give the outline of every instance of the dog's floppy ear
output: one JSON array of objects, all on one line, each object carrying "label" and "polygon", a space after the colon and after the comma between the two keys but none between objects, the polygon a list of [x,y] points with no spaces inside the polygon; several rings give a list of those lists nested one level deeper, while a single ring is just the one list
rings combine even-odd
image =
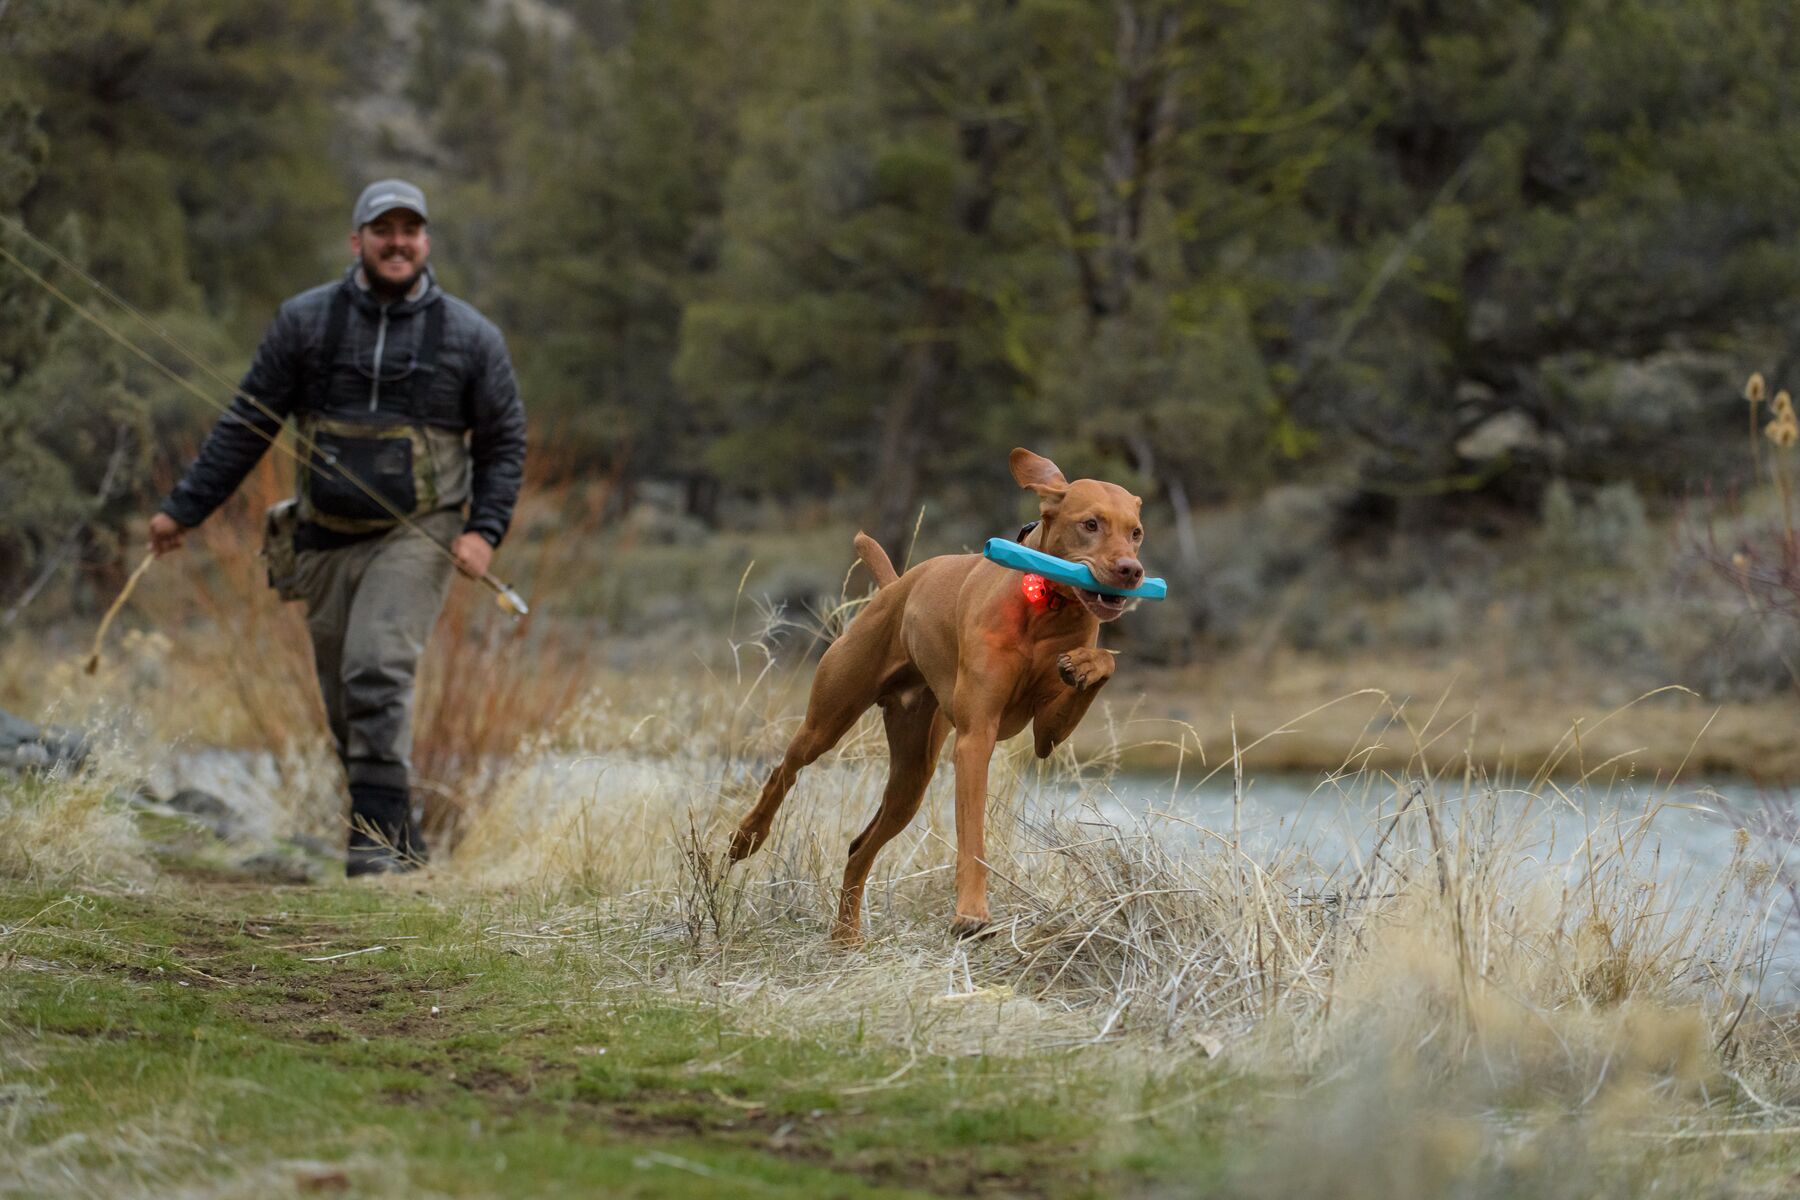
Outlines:
[{"label": "dog's floppy ear", "polygon": [[1036,491],[1046,510],[1054,508],[1067,490],[1068,482],[1053,462],[1024,448],[1014,448],[1009,456],[1012,474],[1021,487]]}]

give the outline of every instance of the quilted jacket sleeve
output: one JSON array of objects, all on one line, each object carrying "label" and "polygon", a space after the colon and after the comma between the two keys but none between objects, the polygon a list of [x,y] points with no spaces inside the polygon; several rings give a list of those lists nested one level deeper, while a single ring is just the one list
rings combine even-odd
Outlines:
[{"label": "quilted jacket sleeve", "polygon": [[283,305],[258,348],[250,368],[240,383],[239,390],[257,399],[268,412],[263,412],[238,395],[204,440],[198,456],[160,508],[185,528],[199,525],[232,494],[270,446],[286,417],[294,411],[303,385],[302,359],[305,343],[305,321],[293,301]]},{"label": "quilted jacket sleeve", "polygon": [[473,482],[470,514],[464,530],[478,533],[497,547],[507,531],[522,482],[526,444],[525,413],[507,348],[497,328],[484,319],[481,323],[476,353],[481,366],[472,381],[470,446],[473,464]]}]

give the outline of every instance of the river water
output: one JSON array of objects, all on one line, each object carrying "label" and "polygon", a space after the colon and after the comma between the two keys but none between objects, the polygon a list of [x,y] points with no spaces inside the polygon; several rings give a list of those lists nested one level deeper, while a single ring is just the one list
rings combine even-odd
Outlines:
[{"label": "river water", "polygon": [[[1757,988],[1766,999],[1800,1001],[1800,913],[1781,882],[1785,873],[1800,877],[1800,853],[1782,815],[1792,799],[1738,779],[1703,783],[1629,783],[1600,787],[1561,784],[1464,790],[1459,779],[1430,788],[1444,840],[1462,848],[1501,849],[1520,880],[1545,879],[1570,887],[1585,886],[1586,871],[1598,859],[1628,886],[1657,888],[1654,909],[1669,908],[1667,927],[1679,927],[1689,914],[1701,919],[1722,902],[1761,921],[1770,946],[1767,972]],[[1149,774],[1124,773],[1082,792],[1079,806],[1100,820],[1153,831],[1160,842],[1192,843],[1236,837],[1251,860],[1267,863],[1292,855],[1314,865],[1311,885],[1329,892],[1353,877],[1377,846],[1427,845],[1431,836],[1416,802],[1406,823],[1394,822],[1405,793],[1389,779],[1370,773],[1340,783],[1323,776],[1277,774],[1246,778],[1240,788],[1226,771],[1198,783]],[[1068,805],[1072,791],[1064,784],[1027,789],[1031,803],[1056,811]],[[1765,885],[1748,894],[1740,881],[1760,875]]]},{"label": "river water", "polygon": [[[1749,858],[1777,870],[1800,861],[1791,840],[1770,833],[1770,817],[1788,803],[1740,780],[1669,784],[1632,781],[1599,787],[1561,784],[1464,790],[1459,779],[1428,788],[1442,838],[1461,847],[1503,852],[1519,871],[1575,886],[1596,856],[1610,856],[1634,880],[1653,884],[1676,904],[1700,909],[1717,901],[1727,876]],[[1056,818],[1152,836],[1175,850],[1238,845],[1259,864],[1286,860],[1288,880],[1329,892],[1355,876],[1379,844],[1393,852],[1418,852],[1431,838],[1421,799],[1404,823],[1393,820],[1404,792],[1392,779],[1370,771],[1339,782],[1322,775],[1263,774],[1236,783],[1227,770],[1203,779],[1131,771],[1073,779],[1028,763],[1018,775],[997,774],[993,805],[1015,805],[1028,819]],[[728,764],[616,754],[544,755],[509,771],[511,789],[529,798],[516,808],[525,839],[565,827],[574,806],[601,810],[615,802],[670,804],[728,789],[735,798],[753,794],[767,765],[749,760]],[[163,795],[181,786],[198,786],[224,797],[238,813],[247,839],[274,837],[282,831],[284,777],[268,755],[203,750],[171,758],[151,782]],[[858,823],[874,807],[885,764],[843,765],[825,762],[803,774],[796,796],[827,797]],[[1764,992],[1793,993],[1790,979],[1800,979],[1800,936],[1789,902],[1779,888],[1766,893],[1768,932],[1778,951]],[[927,802],[942,815],[948,810],[951,774],[946,763]]]},{"label": "river water", "polygon": [[[1571,861],[1595,829],[1638,831],[1663,848],[1669,867],[1690,866],[1696,875],[1715,875],[1733,862],[1741,829],[1754,832],[1760,844],[1771,804],[1780,802],[1747,782],[1595,786],[1544,784],[1529,792],[1522,787],[1474,787],[1465,798],[1461,780],[1440,781],[1435,790],[1440,826],[1451,832],[1466,830],[1474,813],[1505,828],[1530,830],[1521,848],[1547,864]],[[1099,812],[1113,820],[1152,816],[1152,825],[1177,839],[1184,822],[1219,834],[1238,829],[1245,851],[1260,858],[1302,844],[1320,858],[1365,856],[1401,804],[1402,790],[1383,777],[1369,774],[1336,783],[1326,775],[1269,774],[1244,779],[1240,805],[1237,786],[1224,770],[1199,783],[1148,773],[1120,773],[1087,795],[1100,797]],[[1071,789],[1052,785],[1036,790],[1039,802],[1054,805]],[[1180,820],[1155,820],[1156,813]]]}]

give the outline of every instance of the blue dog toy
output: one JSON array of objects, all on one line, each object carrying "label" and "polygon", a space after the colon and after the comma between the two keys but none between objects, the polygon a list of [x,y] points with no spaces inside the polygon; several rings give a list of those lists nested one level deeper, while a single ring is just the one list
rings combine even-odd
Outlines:
[{"label": "blue dog toy", "polygon": [[1010,569],[1042,576],[1050,581],[1104,594],[1161,601],[1167,594],[1166,581],[1160,578],[1147,578],[1135,589],[1126,590],[1100,584],[1087,566],[1039,551],[1010,540],[996,537],[988,539],[984,549],[984,557]]}]

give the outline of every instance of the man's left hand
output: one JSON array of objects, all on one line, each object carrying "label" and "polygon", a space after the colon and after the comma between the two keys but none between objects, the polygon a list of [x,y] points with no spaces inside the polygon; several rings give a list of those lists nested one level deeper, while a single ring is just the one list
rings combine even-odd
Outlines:
[{"label": "man's left hand", "polygon": [[494,552],[494,547],[479,533],[465,532],[455,539],[451,547],[459,568],[466,575],[478,579],[486,575]]}]

